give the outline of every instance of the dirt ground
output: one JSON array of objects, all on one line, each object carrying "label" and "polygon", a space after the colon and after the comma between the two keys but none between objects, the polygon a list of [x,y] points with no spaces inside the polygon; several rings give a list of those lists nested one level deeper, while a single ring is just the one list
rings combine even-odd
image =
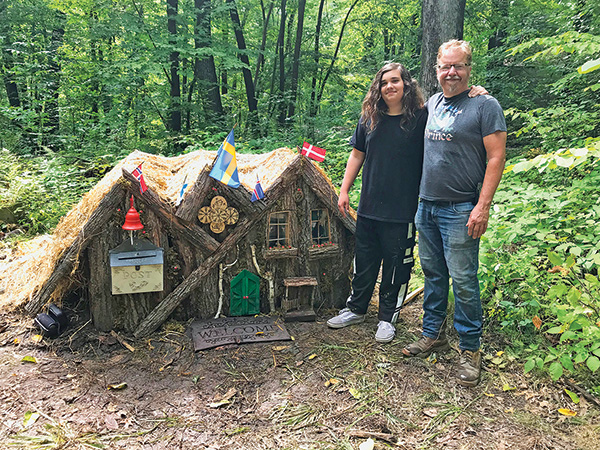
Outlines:
[{"label": "dirt ground", "polygon": [[[71,310],[71,325],[61,338],[36,341],[32,319],[16,315],[0,317],[0,394],[2,401],[0,433],[0,448],[37,448],[180,449],[358,449],[369,437],[375,441],[375,449],[600,449],[600,409],[585,398],[575,405],[564,391],[564,386],[524,374],[499,345],[485,341],[486,369],[477,388],[463,388],[455,383],[454,372],[458,358],[455,350],[428,360],[403,358],[401,348],[419,333],[420,300],[415,301],[403,309],[395,341],[384,346],[373,341],[377,318],[373,312],[363,324],[339,330],[329,330],[324,321],[332,311],[321,312],[317,322],[286,324],[294,341],[231,345],[196,353],[183,324],[171,323],[149,339],[120,341],[113,335],[94,331],[84,314]],[[559,407],[575,411],[576,415],[571,417],[559,413]]]}]

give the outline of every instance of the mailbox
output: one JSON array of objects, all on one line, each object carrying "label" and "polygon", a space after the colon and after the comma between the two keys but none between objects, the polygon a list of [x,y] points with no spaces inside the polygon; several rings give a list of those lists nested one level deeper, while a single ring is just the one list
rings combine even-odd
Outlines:
[{"label": "mailbox", "polygon": [[109,252],[110,256],[110,261],[112,284],[112,295],[125,294],[130,294],[163,291],[163,249],[154,245],[149,241],[145,239],[135,239],[131,241],[127,240],[120,245]]}]

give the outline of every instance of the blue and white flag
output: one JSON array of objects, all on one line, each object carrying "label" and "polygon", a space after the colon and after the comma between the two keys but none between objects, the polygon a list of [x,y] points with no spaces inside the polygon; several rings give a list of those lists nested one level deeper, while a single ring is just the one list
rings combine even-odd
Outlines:
[{"label": "blue and white flag", "polygon": [[221,182],[231,187],[236,188],[240,186],[239,176],[238,175],[234,139],[234,131],[233,128],[219,148],[217,157],[213,167],[209,175]]},{"label": "blue and white flag", "polygon": [[188,185],[186,179],[187,181],[187,175],[186,175],[183,182],[183,185],[176,201],[175,206],[179,206],[180,205],[184,195],[185,189],[186,189]]},{"label": "blue and white flag", "polygon": [[264,199],[264,193],[261,185],[259,180],[257,178],[257,181],[252,194],[251,201],[252,202],[254,202],[260,199]]}]

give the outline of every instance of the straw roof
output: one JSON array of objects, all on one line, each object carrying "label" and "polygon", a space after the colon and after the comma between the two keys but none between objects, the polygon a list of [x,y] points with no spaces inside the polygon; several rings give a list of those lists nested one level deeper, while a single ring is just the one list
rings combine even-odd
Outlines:
[{"label": "straw roof", "polygon": [[[71,245],[102,199],[119,180],[122,176],[122,168],[130,172],[143,162],[143,171],[146,184],[160,196],[163,200],[174,204],[185,179],[190,189],[203,169],[215,159],[217,152],[200,150],[175,157],[164,157],[136,151],[120,162],[62,218],[52,235],[43,235],[20,245],[0,267],[0,306],[4,309],[13,309],[30,301],[35,292],[40,289],[50,276],[62,254]],[[291,162],[297,153],[289,148],[280,148],[269,153],[261,154],[236,154],[240,182],[250,190],[254,188],[258,176],[265,192]],[[75,281],[74,276],[76,265],[70,278],[59,285],[54,294],[55,299],[60,299],[71,287]]]}]

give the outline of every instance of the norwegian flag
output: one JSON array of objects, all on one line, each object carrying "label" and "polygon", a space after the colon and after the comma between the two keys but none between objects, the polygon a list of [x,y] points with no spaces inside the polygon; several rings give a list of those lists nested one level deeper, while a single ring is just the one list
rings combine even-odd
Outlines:
[{"label": "norwegian flag", "polygon": [[142,166],[143,162],[137,167],[136,168],[132,173],[133,176],[139,181],[140,185],[140,191],[142,194],[148,189],[145,183],[145,182],[142,171]]},{"label": "norwegian flag", "polygon": [[304,142],[302,147],[301,154],[320,162],[324,161],[326,150],[312,145],[306,142]]}]

